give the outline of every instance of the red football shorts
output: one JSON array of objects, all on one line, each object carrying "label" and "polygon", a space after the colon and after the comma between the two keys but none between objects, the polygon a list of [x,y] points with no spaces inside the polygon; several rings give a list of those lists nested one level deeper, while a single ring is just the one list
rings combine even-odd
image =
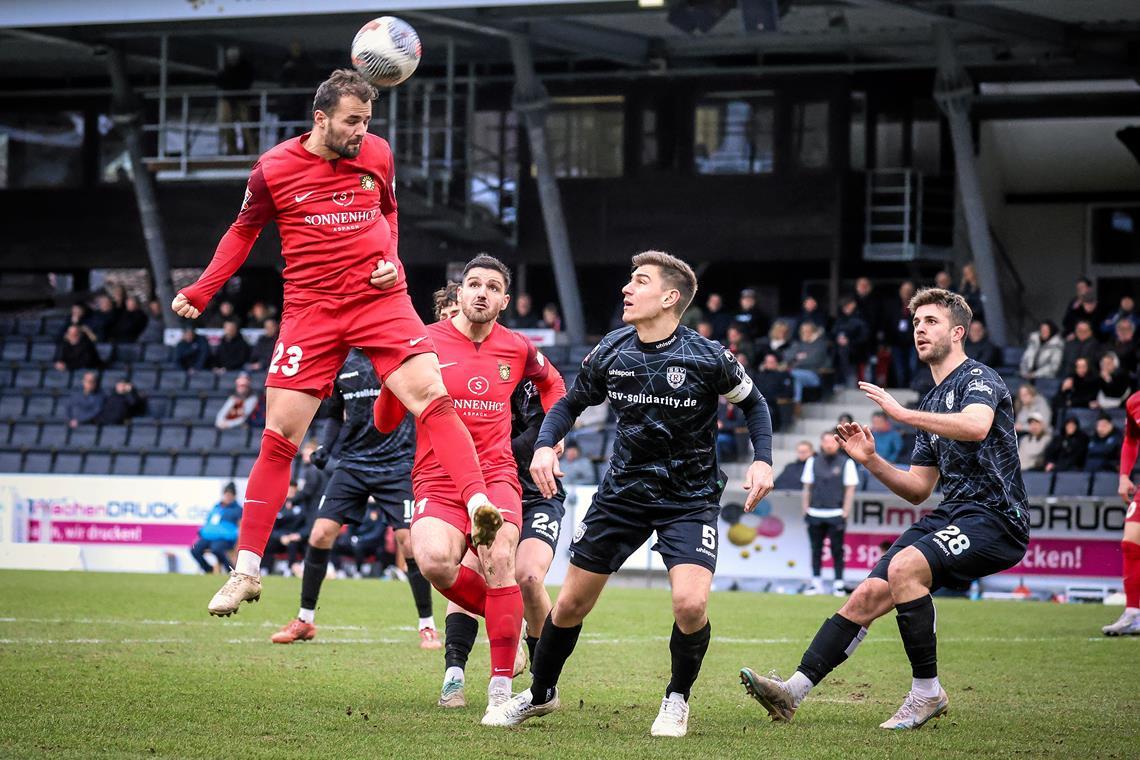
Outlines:
[{"label": "red football shorts", "polygon": [[[416,490],[414,494],[415,501],[412,522],[424,517],[434,517],[444,521],[460,530],[465,536],[470,534],[470,520],[466,506],[454,488],[444,484],[432,484],[421,490]],[[513,524],[521,530],[522,518],[521,490],[517,483],[500,480],[487,482],[487,495],[491,502],[501,511],[504,521]]]},{"label": "red football shorts", "polygon": [[1140,523],[1140,507],[1138,507],[1138,500],[1134,500],[1129,505],[1127,509],[1125,522]]},{"label": "red football shorts", "polygon": [[424,353],[434,353],[435,349],[422,321],[413,308],[407,291],[387,295],[377,292],[345,296],[323,295],[285,303],[278,338],[267,373],[266,386],[303,391],[323,399],[330,395],[336,375],[351,348],[358,347],[367,352],[378,375],[382,380],[411,356]]}]

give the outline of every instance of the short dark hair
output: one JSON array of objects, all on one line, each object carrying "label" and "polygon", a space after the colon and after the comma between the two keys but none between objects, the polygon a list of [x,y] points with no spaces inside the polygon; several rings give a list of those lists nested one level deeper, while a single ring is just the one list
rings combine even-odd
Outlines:
[{"label": "short dark hair", "polygon": [[940,288],[924,288],[916,293],[909,302],[908,308],[912,316],[921,306],[932,305],[939,306],[948,310],[950,314],[951,326],[960,326],[967,330],[973,318],[972,309],[961,295]]},{"label": "short dark hair", "polygon": [[378,96],[378,91],[358,72],[353,69],[337,69],[323,82],[317,88],[313,103],[313,111],[321,111],[329,115],[333,113],[343,96],[350,95],[355,97],[364,102],[375,100]]},{"label": "short dark hair", "polygon": [[461,279],[465,281],[468,274],[472,269],[477,268],[489,269],[499,272],[503,277],[505,281],[505,289],[509,293],[511,284],[511,276],[509,268],[500,260],[486,253],[480,253],[468,262],[464,268]]},{"label": "short dark hair", "polygon": [[1085,284],[1086,286],[1093,287],[1093,281],[1089,277],[1085,276],[1081,276],[1077,278],[1076,282]]},{"label": "short dark hair", "polygon": [[662,251],[650,250],[636,254],[632,258],[632,265],[634,269],[646,265],[656,266],[661,271],[662,277],[667,287],[678,290],[680,297],[674,307],[675,314],[679,317],[688,309],[698,289],[697,277],[690,265],[678,258]]}]

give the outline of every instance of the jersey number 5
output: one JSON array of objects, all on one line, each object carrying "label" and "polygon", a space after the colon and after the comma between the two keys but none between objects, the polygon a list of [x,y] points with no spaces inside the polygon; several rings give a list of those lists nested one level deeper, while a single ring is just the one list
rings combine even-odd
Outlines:
[{"label": "jersey number 5", "polygon": [[[303,353],[299,346],[291,346],[287,348],[281,343],[278,343],[274,352],[271,364],[268,369],[268,374],[273,374],[279,371],[286,376],[291,377],[297,374]],[[283,356],[287,354],[288,358],[285,364],[280,364]]]}]

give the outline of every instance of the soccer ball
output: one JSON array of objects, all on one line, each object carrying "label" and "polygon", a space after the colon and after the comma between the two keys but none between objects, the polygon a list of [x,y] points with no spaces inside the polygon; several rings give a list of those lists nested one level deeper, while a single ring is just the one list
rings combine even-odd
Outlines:
[{"label": "soccer ball", "polygon": [[385,16],[368,21],[355,35],[351,48],[351,61],[358,71],[373,84],[380,87],[393,87],[407,80],[417,68],[423,50],[420,39],[412,26],[397,17]]}]

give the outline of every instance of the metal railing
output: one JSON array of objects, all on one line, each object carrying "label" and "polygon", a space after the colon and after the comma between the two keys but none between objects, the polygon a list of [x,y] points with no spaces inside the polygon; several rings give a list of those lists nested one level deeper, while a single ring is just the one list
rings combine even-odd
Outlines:
[{"label": "metal railing", "polygon": [[876,169],[866,171],[863,257],[867,260],[906,261],[922,258],[936,259],[949,257],[953,202],[953,192],[945,192],[945,178],[929,177],[913,169]]}]

